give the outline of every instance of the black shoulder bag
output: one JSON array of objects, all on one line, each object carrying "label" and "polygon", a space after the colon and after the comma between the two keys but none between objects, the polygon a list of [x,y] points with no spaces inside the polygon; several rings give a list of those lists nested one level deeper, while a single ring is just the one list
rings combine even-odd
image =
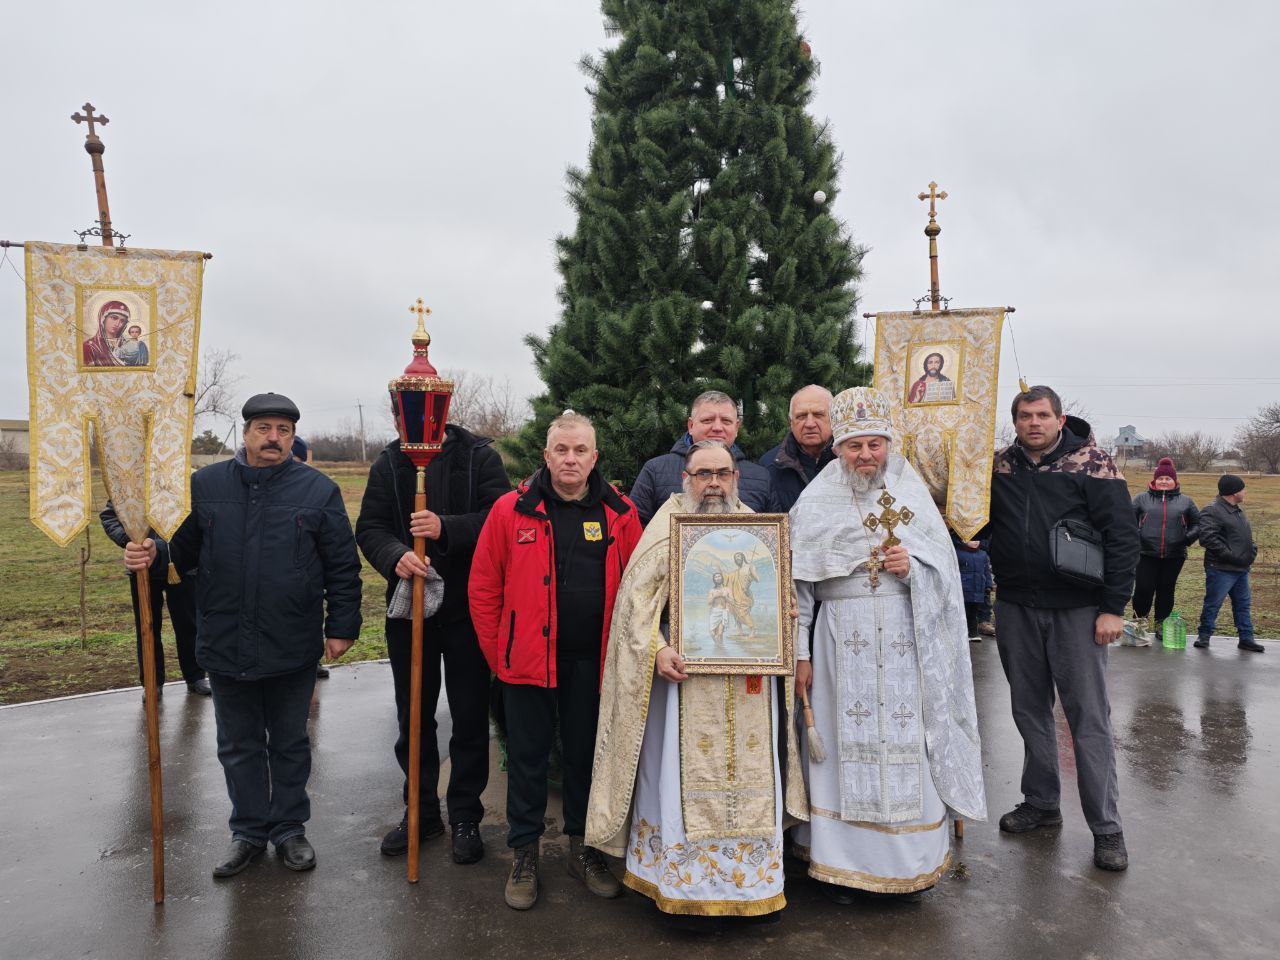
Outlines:
[{"label": "black shoulder bag", "polygon": [[[1056,575],[1075,584],[1088,587],[1104,586],[1105,560],[1102,534],[1085,521],[1063,519],[1056,522],[1049,531],[1049,556],[1051,568]],[[1029,479],[1033,498],[1042,509],[1033,474]]]}]

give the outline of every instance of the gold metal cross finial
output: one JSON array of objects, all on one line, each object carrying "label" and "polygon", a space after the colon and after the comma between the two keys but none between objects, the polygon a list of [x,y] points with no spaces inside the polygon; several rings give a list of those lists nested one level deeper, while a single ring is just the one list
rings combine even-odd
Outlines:
[{"label": "gold metal cross finial", "polygon": [[411,305],[407,310],[417,316],[417,328],[412,338],[414,342],[424,341],[429,344],[430,338],[425,327],[425,318],[431,315],[432,311],[429,307],[425,306],[423,300],[420,296],[416,301],[416,305]]},{"label": "gold metal cross finial", "polygon": [[900,510],[894,509],[893,505],[897,500],[885,489],[876,502],[884,508],[880,514],[869,513],[862,523],[869,530],[874,531],[883,526],[887,534],[882,544],[886,548],[900,544],[901,540],[894,535],[894,529],[899,525],[909,525],[915,514],[906,506]]},{"label": "gold metal cross finial", "polygon": [[938,191],[936,182],[931,181],[928,186],[930,191],[918,193],[918,199],[922,201],[927,200],[930,202],[929,216],[932,221],[936,218],[936,201],[947,199],[948,195],[946,191]]},{"label": "gold metal cross finial", "polygon": [[105,125],[109,123],[109,119],[104,115],[94,116],[94,108],[91,103],[86,102],[82,108],[86,113],[84,115],[77,113],[72,115],[71,119],[78,124],[86,121],[88,125],[88,136],[96,139],[95,124]]}]

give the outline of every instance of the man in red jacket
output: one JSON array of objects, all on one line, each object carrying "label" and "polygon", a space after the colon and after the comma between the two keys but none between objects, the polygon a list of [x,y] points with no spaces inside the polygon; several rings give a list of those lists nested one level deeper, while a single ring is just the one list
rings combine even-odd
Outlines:
[{"label": "man in red jacket", "polygon": [[469,602],[478,640],[490,667],[501,682],[508,735],[508,844],[514,851],[512,870],[504,892],[507,905],[522,910],[534,906],[538,891],[539,839],[544,830],[548,762],[558,716],[563,752],[563,829],[570,839],[569,871],[598,896],[612,899],[622,891],[599,852],[583,844],[599,707],[599,685],[615,597],[623,571],[643,531],[633,504],[605,481],[595,466],[598,456],[594,429],[588,418],[567,410],[548,429],[544,468],[493,506],[478,540],[469,581]]}]

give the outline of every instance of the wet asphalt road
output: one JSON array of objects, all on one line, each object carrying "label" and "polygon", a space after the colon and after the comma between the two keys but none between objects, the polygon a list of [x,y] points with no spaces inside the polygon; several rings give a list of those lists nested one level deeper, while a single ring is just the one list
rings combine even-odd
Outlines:
[{"label": "wet asphalt road", "polygon": [[208,872],[225,847],[228,806],[215,751],[211,704],[171,684],[161,710],[166,810],[168,900],[161,909],[151,905],[148,797],[143,711],[135,690],[0,710],[0,958],[489,957],[805,957],[1126,958],[1275,957],[1280,950],[1280,821],[1277,817],[1280,644],[1268,643],[1267,655],[1239,654],[1230,640],[1218,639],[1212,651],[1116,648],[1109,673],[1119,757],[1121,806],[1133,866],[1125,874],[1104,874],[1091,865],[1091,838],[1078,810],[1066,724],[1062,722],[1065,828],[1016,838],[999,834],[993,820],[1017,801],[1022,747],[1008,715],[1008,693],[992,641],[972,645],[992,822],[967,824],[965,839],[955,844],[956,869],[919,904],[861,901],[850,908],[830,905],[797,864],[788,866],[788,909],[776,925],[715,921],[674,926],[635,893],[613,902],[593,901],[564,871],[565,842],[553,798],[544,848],[542,898],[530,913],[514,913],[501,902],[507,868],[503,806],[505,781],[494,762],[483,833],[489,852],[478,866],[454,866],[439,839],[424,848],[422,882],[414,888],[404,881],[404,860],[380,857],[377,840],[400,814],[390,671],[382,662],[341,668],[319,685],[313,707],[312,838],[320,864],[312,874],[291,874],[270,853],[240,877],[215,883]]}]

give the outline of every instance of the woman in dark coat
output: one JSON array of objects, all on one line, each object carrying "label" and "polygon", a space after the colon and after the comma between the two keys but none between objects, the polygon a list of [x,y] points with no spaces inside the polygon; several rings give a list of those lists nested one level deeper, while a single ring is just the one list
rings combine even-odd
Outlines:
[{"label": "woman in dark coat", "polygon": [[1159,636],[1164,620],[1172,610],[1177,580],[1187,555],[1187,548],[1198,539],[1200,522],[1199,511],[1190,497],[1180,492],[1176,470],[1171,459],[1166,457],[1159,461],[1149,488],[1133,498],[1133,507],[1140,534],[1141,550],[1132,602],[1136,620],[1145,621],[1150,613],[1154,596],[1155,632]]}]

